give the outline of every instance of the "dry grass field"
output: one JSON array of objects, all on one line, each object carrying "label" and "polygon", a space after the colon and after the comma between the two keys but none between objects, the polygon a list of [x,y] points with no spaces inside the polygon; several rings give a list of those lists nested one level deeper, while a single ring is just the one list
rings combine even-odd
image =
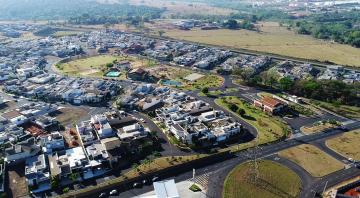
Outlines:
[{"label": "dry grass field", "polygon": [[63,63],[56,64],[56,69],[60,71],[61,73],[72,76],[78,76],[99,77],[99,78],[103,77],[107,69],[106,64],[111,63],[115,60],[118,61],[128,61],[131,63],[131,67],[133,68],[146,67],[150,67],[155,66],[156,62],[152,60],[144,59],[133,56],[129,56],[125,55],[124,56],[110,55],[96,55],[98,56],[93,56],[85,58],[82,58]]},{"label": "dry grass field", "polygon": [[259,177],[256,183],[252,182],[249,174],[251,166],[250,162],[241,164],[234,168],[227,177],[224,184],[223,197],[226,198],[234,198],[243,197],[252,198],[259,197],[274,198],[283,197],[294,198],[299,196],[301,185],[301,181],[298,175],[292,171],[288,168],[275,162],[267,160],[259,161]]},{"label": "dry grass field", "polygon": [[344,168],[344,164],[338,161],[318,148],[312,145],[303,144],[298,146],[287,149],[279,152],[279,156],[286,158],[292,161],[302,167],[314,177],[321,177]]},{"label": "dry grass field", "polygon": [[260,32],[244,30],[227,30],[223,29],[217,30],[202,30],[196,29],[188,31],[178,30],[167,30],[165,35],[172,38],[186,40],[196,42],[240,49],[245,49],[281,55],[285,56],[301,58],[322,61],[330,61],[337,64],[353,66],[360,66],[360,49],[355,48],[348,45],[344,45],[321,40],[312,38],[311,36],[301,35],[297,34],[290,30],[287,30],[286,27],[280,27],[278,23],[270,22],[259,24]]},{"label": "dry grass field", "polygon": [[351,132],[342,134],[342,135],[332,139],[330,139],[326,141],[326,145],[335,151],[344,156],[348,158],[351,158],[355,160],[360,160],[360,149],[359,145],[360,139],[360,130],[356,130]]},{"label": "dry grass field", "polygon": [[305,127],[305,126],[301,128],[301,131],[306,134],[307,134],[307,135],[321,132],[325,130],[337,127],[338,125],[333,124],[329,123],[321,123],[323,124],[319,124],[311,126]]},{"label": "dry grass field", "polygon": [[60,122],[62,125],[67,126],[71,125],[78,122],[79,119],[87,115],[89,111],[89,110],[84,108],[78,107],[74,107],[72,108],[64,108],[60,109],[58,115],[56,115],[56,120]]}]

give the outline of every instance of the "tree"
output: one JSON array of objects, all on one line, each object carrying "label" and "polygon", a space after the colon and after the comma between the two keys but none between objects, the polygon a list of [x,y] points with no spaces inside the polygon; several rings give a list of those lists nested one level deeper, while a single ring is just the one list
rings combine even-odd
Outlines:
[{"label": "tree", "polygon": [[237,20],[233,19],[228,19],[230,20],[225,21],[223,24],[224,27],[230,29],[236,29],[238,28],[238,24]]},{"label": "tree", "polygon": [[285,91],[291,90],[290,89],[294,84],[294,80],[292,78],[288,77],[283,77],[285,78],[282,78],[279,80],[280,88]]},{"label": "tree", "polygon": [[234,112],[238,112],[236,111],[240,108],[238,106],[232,103],[229,105],[229,109]]},{"label": "tree", "polygon": [[238,68],[233,71],[233,75],[235,75],[240,76],[243,81],[247,83],[249,82],[252,76],[255,72],[254,69],[249,67],[244,67],[246,68]]},{"label": "tree", "polygon": [[104,25],[104,27],[107,31],[108,29],[108,28],[112,25],[108,22],[107,21]]},{"label": "tree", "polygon": [[237,112],[240,116],[244,116],[246,113],[246,111],[244,109],[240,108],[239,108]]},{"label": "tree", "polygon": [[60,181],[58,177],[57,176],[53,176],[52,178],[51,176],[51,185],[52,189],[56,189],[59,188],[60,184]]},{"label": "tree", "polygon": [[163,30],[159,30],[158,33],[161,38],[165,33],[165,31]]},{"label": "tree", "polygon": [[112,63],[108,63],[107,62],[106,67],[109,68],[113,67],[114,64]]},{"label": "tree", "polygon": [[208,94],[209,92],[209,88],[207,87],[203,87],[205,88],[202,88],[201,92],[205,94]]}]

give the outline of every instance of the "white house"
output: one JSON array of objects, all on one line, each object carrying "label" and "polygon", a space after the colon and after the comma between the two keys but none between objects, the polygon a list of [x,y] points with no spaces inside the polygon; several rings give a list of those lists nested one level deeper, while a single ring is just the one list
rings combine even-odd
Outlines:
[{"label": "white house", "polygon": [[28,186],[32,187],[36,187],[36,189],[33,189],[32,192],[39,192],[43,191],[48,190],[51,188],[50,181],[50,173],[48,169],[48,166],[46,162],[45,156],[46,155],[42,154],[27,159],[25,163],[25,176]]}]

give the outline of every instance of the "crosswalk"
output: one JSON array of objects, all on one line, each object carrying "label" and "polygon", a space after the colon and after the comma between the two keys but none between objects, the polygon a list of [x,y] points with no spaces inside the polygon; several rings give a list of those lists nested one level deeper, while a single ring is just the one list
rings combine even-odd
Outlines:
[{"label": "crosswalk", "polygon": [[213,174],[211,173],[206,173],[198,176],[194,176],[196,177],[194,178],[189,179],[189,181],[193,182],[199,185],[207,190],[209,182],[210,176]]}]

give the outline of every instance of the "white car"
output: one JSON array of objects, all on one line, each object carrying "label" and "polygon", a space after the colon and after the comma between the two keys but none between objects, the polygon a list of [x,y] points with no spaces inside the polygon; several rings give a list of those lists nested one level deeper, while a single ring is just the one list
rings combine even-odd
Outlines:
[{"label": "white car", "polygon": [[113,195],[117,195],[118,193],[118,191],[114,189],[115,190],[110,191],[110,193],[109,194],[113,196]]}]

